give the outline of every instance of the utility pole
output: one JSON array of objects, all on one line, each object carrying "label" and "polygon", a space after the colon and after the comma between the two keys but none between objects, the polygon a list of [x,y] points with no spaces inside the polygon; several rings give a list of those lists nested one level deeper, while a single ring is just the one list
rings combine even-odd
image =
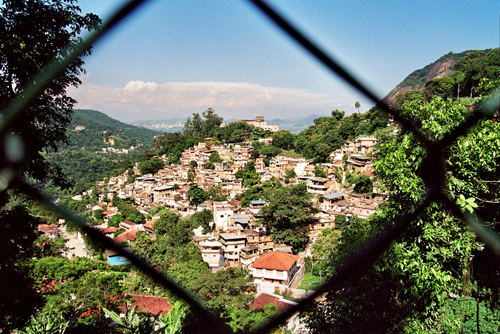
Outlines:
[{"label": "utility pole", "polygon": [[457,89],[457,100],[460,96],[459,97],[460,92],[460,84],[459,82]]}]

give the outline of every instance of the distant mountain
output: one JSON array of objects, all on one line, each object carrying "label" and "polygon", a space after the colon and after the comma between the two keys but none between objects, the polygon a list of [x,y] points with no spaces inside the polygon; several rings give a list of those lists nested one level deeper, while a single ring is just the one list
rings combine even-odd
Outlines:
[{"label": "distant mountain", "polygon": [[432,63],[427,65],[424,67],[413,72],[404,79],[404,80],[388,93],[384,99],[387,103],[392,104],[395,100],[396,95],[412,89],[419,89],[423,87],[425,83],[433,79],[446,77],[455,72],[454,66],[457,62],[457,60],[467,55],[470,51],[470,50],[458,53],[451,52],[441,57]]},{"label": "distant mountain", "polygon": [[139,120],[131,123],[134,125],[158,131],[167,132],[174,132],[181,131],[187,118],[179,117],[175,117],[167,119],[149,120]]},{"label": "distant mountain", "polygon": [[141,127],[123,123],[108,116],[101,112],[93,110],[75,110],[73,114],[71,123],[68,127],[67,134],[69,138],[69,146],[61,145],[61,148],[83,149],[91,152],[99,150],[104,147],[112,147],[118,149],[126,149],[132,146],[137,146],[141,144],[146,147],[150,146],[155,136],[161,133]]}]

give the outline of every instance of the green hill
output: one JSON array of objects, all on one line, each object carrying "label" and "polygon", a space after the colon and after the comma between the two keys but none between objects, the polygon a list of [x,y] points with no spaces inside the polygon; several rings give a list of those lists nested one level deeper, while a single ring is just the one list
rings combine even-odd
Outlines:
[{"label": "green hill", "polygon": [[431,95],[440,95],[444,97],[470,96],[474,97],[476,92],[474,90],[477,86],[482,78],[495,79],[500,75],[500,49],[475,50],[470,50],[458,53],[451,52],[441,57],[432,63],[411,73],[405,79],[386,95],[385,99],[389,104],[393,104],[396,99],[396,95],[410,90],[426,88]]},{"label": "green hill", "polygon": [[64,148],[81,149],[92,152],[100,150],[104,147],[112,147],[118,149],[127,149],[131,146],[137,146],[142,145],[146,147],[150,146],[155,136],[161,133],[152,130],[123,123],[95,110],[75,110],[70,124],[67,133],[69,140],[69,146],[62,144],[59,148]]},{"label": "green hill", "polygon": [[[95,110],[75,110],[71,122],[67,128],[68,143],[60,143],[58,152],[46,153],[46,157],[49,162],[60,167],[72,186],[68,191],[72,194],[80,193],[93,186],[97,180],[101,180],[105,177],[114,176],[133,166],[138,155],[151,147],[154,137],[160,133],[152,130],[123,123]],[[118,149],[128,149],[128,153],[95,153],[107,147]],[[50,192],[58,192],[61,190],[50,188]],[[134,149],[130,150],[132,145]]]}]

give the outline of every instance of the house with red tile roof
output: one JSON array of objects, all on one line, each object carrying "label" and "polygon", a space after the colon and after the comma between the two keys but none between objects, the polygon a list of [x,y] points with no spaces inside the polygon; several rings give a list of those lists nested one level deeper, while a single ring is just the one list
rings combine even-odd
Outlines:
[{"label": "house with red tile roof", "polygon": [[[275,305],[277,310],[281,313],[286,311],[290,308],[297,304],[297,303],[287,300],[280,296],[273,295],[265,293],[261,293],[256,296],[254,302],[250,303],[250,307],[255,310],[259,310],[263,307],[271,304]],[[295,312],[292,316],[288,318],[285,326],[286,330],[291,331],[295,328],[300,324],[299,312]]]},{"label": "house with red tile roof", "polygon": [[138,231],[139,230],[130,230],[120,234],[112,240],[115,241],[117,243],[121,243],[127,241],[133,241],[135,238]]},{"label": "house with red tile roof", "polygon": [[263,307],[270,304],[274,304],[279,312],[284,312],[291,308],[296,303],[289,301],[283,299],[277,296],[265,293],[260,293],[249,306],[255,310],[259,310]]},{"label": "house with red tile roof", "polygon": [[44,234],[48,236],[49,238],[54,239],[59,238],[59,230],[57,225],[40,224],[36,227],[38,227],[38,231],[40,234]]},{"label": "house with red tile roof", "polygon": [[289,284],[293,276],[298,269],[297,262],[299,256],[279,251],[274,251],[263,254],[251,265],[251,274],[256,281],[268,282],[284,284]]},{"label": "house with red tile roof", "polygon": [[[128,307],[129,308],[137,307],[137,313],[146,313],[155,316],[161,315],[162,316],[166,315],[173,307],[169,302],[168,298],[164,297],[160,297],[140,295],[134,295],[125,295],[126,298],[132,299]],[[127,309],[127,305],[123,303],[123,305],[117,307],[121,312],[125,313]]]}]

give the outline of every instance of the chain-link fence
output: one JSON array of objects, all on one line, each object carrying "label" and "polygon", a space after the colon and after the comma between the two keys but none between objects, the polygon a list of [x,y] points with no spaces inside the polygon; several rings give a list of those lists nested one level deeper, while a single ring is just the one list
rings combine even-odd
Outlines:
[{"label": "chain-link fence", "polygon": [[[434,166],[430,169],[424,170],[423,180],[428,190],[418,204],[407,212],[402,213],[380,234],[366,242],[361,248],[344,259],[340,265],[336,267],[333,276],[313,293],[273,319],[255,331],[255,333],[266,333],[284,323],[290,316],[304,309],[319,296],[330,290],[343,288],[353,277],[359,276],[368,271],[376,260],[380,258],[391,242],[399,237],[407,228],[412,220],[416,219],[431,202],[440,202],[456,216],[467,222],[478,237],[500,258],[500,238],[478,217],[469,213],[464,213],[456,203],[449,198],[443,189],[445,178],[444,158],[447,153],[447,149],[459,136],[463,135],[482,118],[491,118],[499,108],[500,94],[499,89],[479,106],[464,122],[446,135],[442,140],[434,141],[427,138],[422,132],[417,122],[403,117],[399,111],[390,107],[362,82],[354,76],[309,39],[290,22],[261,0],[249,0],[266,18],[272,22],[295,42],[305,49],[311,56],[325,66],[326,70],[338,76],[369,99],[393,118],[405,130],[412,133],[426,149],[427,153],[422,165]],[[132,264],[189,304],[201,328],[205,331],[220,333],[232,332],[230,328],[218,317],[205,310],[192,295],[177,285],[163,273],[158,271],[149,263],[139,256],[129,251],[87,224],[85,220],[63,205],[56,205],[53,200],[17,176],[15,171],[24,164],[23,156],[18,154],[19,148],[23,145],[24,139],[13,137],[9,130],[12,125],[23,120],[23,113],[34,97],[41,93],[60,73],[95,42],[116,26],[146,1],[142,0],[134,0],[127,3],[111,16],[97,29],[76,46],[68,50],[67,56],[61,61],[54,62],[41,71],[38,75],[2,112],[0,135],[2,139],[3,160],[0,167],[0,191],[4,191],[10,187],[14,187],[26,195],[46,206],[67,220],[75,224],[92,239],[107,249],[112,249],[129,259]]]}]

